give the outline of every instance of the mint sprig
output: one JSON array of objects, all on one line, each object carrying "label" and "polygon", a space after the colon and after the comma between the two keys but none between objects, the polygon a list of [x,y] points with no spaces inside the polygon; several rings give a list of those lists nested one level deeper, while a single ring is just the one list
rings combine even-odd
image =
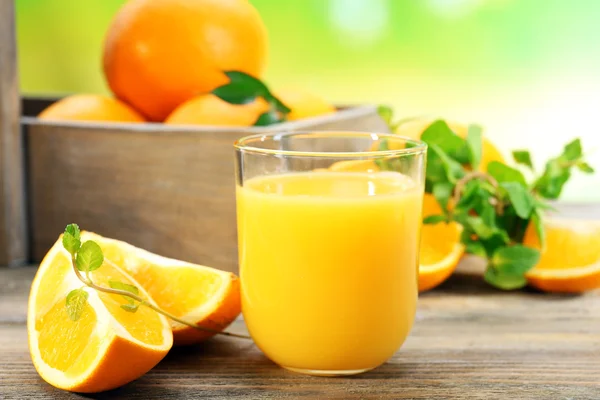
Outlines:
[{"label": "mint sprig", "polygon": [[65,303],[68,317],[74,322],[80,319],[87,305],[89,295],[85,288],[109,294],[122,296],[126,303],[119,305],[124,311],[135,313],[143,305],[181,324],[206,332],[247,339],[251,339],[250,336],[223,331],[219,331],[194,324],[177,317],[157,306],[140,296],[140,291],[135,285],[115,280],[108,280],[109,287],[101,286],[94,282],[91,272],[101,268],[105,261],[102,249],[95,241],[87,241],[81,244],[81,233],[78,224],[69,224],[64,230],[62,242],[63,246],[71,256],[72,268],[75,274],[85,287],[72,290],[67,294]]},{"label": "mint sprig", "polygon": [[243,72],[239,71],[226,71],[225,74],[229,79],[229,83],[223,85],[213,90],[212,94],[229,103],[238,105],[250,103],[259,98],[265,99],[269,107],[268,111],[260,115],[254,125],[257,126],[266,126],[282,122],[286,120],[288,114],[292,111],[282,101],[275,96],[261,80]]},{"label": "mint sprig", "polygon": [[[488,164],[485,172],[477,171],[482,159],[482,129],[475,125],[468,126],[466,139],[461,138],[442,119],[431,123],[422,133],[421,139],[428,144],[428,161],[426,171],[425,191],[433,195],[442,209],[442,214],[424,217],[423,223],[430,224],[456,222],[462,225],[461,241],[465,246],[466,252],[486,259],[488,264],[483,279],[494,287],[505,290],[520,289],[528,283],[524,275],[539,262],[540,250],[523,245],[525,233],[530,224],[535,228],[541,247],[544,247],[543,215],[545,210],[552,209],[545,200],[558,198],[574,169],[591,174],[594,169],[585,161],[580,139],[576,139],[566,145],[560,155],[547,161],[543,172],[530,183],[519,169],[494,160]],[[534,165],[530,153],[524,149],[512,152],[515,162],[526,167],[534,173]],[[384,110],[383,120],[391,121],[392,111]],[[390,128],[395,128],[396,124],[390,122]]]}]

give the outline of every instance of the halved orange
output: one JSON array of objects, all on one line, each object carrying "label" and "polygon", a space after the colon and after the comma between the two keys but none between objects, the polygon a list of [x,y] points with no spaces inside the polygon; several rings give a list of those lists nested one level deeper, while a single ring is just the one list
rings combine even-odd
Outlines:
[{"label": "halved orange", "polygon": [[[423,224],[421,234],[420,266],[419,267],[419,291],[421,292],[432,289],[446,280],[456,268],[464,252],[464,247],[460,241],[460,236],[463,228],[458,224],[454,222],[448,223],[441,222],[434,225],[427,224]],[[436,215],[441,213],[441,209],[433,195],[427,193],[424,195],[423,216]]]},{"label": "halved orange", "polygon": [[[88,294],[88,300],[79,319],[74,321],[69,318],[66,307],[66,296],[71,290],[83,287],[72,269],[69,254],[63,249],[61,237],[43,259],[32,285],[29,299],[27,326],[30,352],[35,368],[43,379],[57,388],[79,392],[97,392],[116,388],[136,379],[151,369],[165,356],[172,346],[173,339],[168,320],[149,308],[142,306],[134,314],[119,307],[126,302],[120,295],[100,293],[92,289],[84,289]],[[90,274],[94,282],[106,287],[110,279],[134,285],[139,288],[141,296],[152,302],[148,295],[135,280],[113,263],[106,260],[102,267]],[[82,240],[90,240],[89,236],[82,234]]]},{"label": "halved orange", "polygon": [[[120,266],[135,278],[161,308],[177,317],[215,331],[220,331],[227,327],[241,313],[240,288],[239,278],[232,273],[164,257],[154,254],[124,242],[103,237],[96,234],[88,233],[89,237],[98,243],[104,252],[105,258]],[[171,320],[175,345],[182,345],[200,342],[214,335],[214,333],[198,330]]]},{"label": "halved orange", "polygon": [[[530,285],[544,291],[554,292],[577,293],[593,289],[600,288],[600,221],[580,220],[557,218],[545,218],[544,229],[546,236],[546,245],[542,252],[540,261],[526,276]],[[531,225],[526,232],[524,243],[533,247],[540,248],[539,241],[534,229]]]}]

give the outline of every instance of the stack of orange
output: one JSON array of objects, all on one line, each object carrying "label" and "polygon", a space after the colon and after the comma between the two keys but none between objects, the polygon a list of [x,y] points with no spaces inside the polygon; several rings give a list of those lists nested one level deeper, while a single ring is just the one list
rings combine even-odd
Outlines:
[{"label": "stack of orange", "polygon": [[[56,103],[41,113],[38,117],[48,120],[61,120],[131,122],[149,121],[177,125],[251,126],[267,108],[266,102],[258,100],[250,104],[238,105],[230,104],[211,94],[212,90],[229,82],[223,71],[241,71],[258,78],[263,78],[268,52],[267,34],[263,21],[254,7],[246,0],[129,0],[118,12],[107,32],[104,48],[104,76],[116,99],[100,95],[77,95],[68,97]],[[277,92],[278,97],[292,110],[287,119],[292,120],[335,112],[335,108],[318,96],[302,90],[286,89]]]}]

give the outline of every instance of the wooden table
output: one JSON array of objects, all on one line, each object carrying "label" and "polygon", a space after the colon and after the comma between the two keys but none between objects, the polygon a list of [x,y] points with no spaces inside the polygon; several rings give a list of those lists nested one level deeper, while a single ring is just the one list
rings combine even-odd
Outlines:
[{"label": "wooden table", "polygon": [[[216,338],[198,346],[174,349],[156,368],[138,380],[117,390],[87,397],[112,399],[125,398],[149,399],[153,398],[268,399],[280,398],[343,399],[375,398],[394,399],[600,399],[600,292],[578,296],[560,296],[527,291],[504,293],[489,288],[473,275],[474,265],[465,265],[462,274],[456,275],[441,287],[421,296],[416,323],[410,337],[400,351],[386,365],[365,374],[348,378],[322,378],[297,375],[274,366],[252,343],[238,339]],[[67,399],[85,397],[55,389],[40,379],[29,358],[26,329],[26,303],[29,286],[35,270],[31,268],[0,269],[0,399],[52,398]],[[231,329],[235,331],[244,331],[241,319]]]}]

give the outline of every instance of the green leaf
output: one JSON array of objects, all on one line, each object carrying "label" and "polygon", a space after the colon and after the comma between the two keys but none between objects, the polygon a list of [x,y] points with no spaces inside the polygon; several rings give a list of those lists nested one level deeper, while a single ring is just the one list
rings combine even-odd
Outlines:
[{"label": "green leaf", "polygon": [[460,164],[467,164],[469,161],[468,147],[466,141],[454,133],[444,120],[439,120],[435,121],[424,130],[421,136],[421,140],[425,142],[429,145],[436,145],[445,153]]},{"label": "green leaf", "polygon": [[266,126],[282,122],[284,120],[279,112],[272,110],[271,110],[260,115],[257,120],[254,124],[254,126]]},{"label": "green leaf", "polygon": [[481,242],[475,240],[471,240],[466,243],[465,244],[465,251],[469,254],[470,254],[484,258],[487,258],[487,253],[485,248]]},{"label": "green leaf", "polygon": [[65,233],[68,233],[72,235],[75,239],[80,240],[80,229],[78,225],[74,223],[67,225],[65,229]]},{"label": "green leaf", "polygon": [[212,94],[231,104],[244,104],[252,102],[258,97],[264,97],[270,94],[268,88],[258,79],[245,73],[238,71],[228,71],[224,73],[230,80],[230,82],[217,88],[212,91]]},{"label": "green leaf", "polygon": [[109,280],[108,283],[110,287],[114,289],[126,291],[136,295],[139,295],[139,290],[136,286],[126,283],[118,281],[113,280]]},{"label": "green leaf", "polygon": [[69,292],[66,298],[66,310],[69,317],[72,321],[76,321],[80,319],[86,304],[87,304],[88,294],[84,289],[80,288],[81,289],[75,289]]},{"label": "green leaf", "polygon": [[580,139],[576,139],[564,146],[564,150],[562,156],[565,159],[569,161],[575,161],[582,157],[582,148]]},{"label": "green leaf", "polygon": [[429,215],[423,219],[423,224],[436,224],[441,222],[445,222],[447,221],[447,217],[443,215]]},{"label": "green leaf", "polygon": [[569,168],[561,166],[560,160],[554,159],[547,163],[544,173],[536,182],[534,186],[535,190],[543,197],[547,199],[557,199],[561,194],[563,187],[570,178],[571,174]]},{"label": "green leaf", "polygon": [[473,208],[478,201],[482,182],[483,181],[475,179],[468,182],[465,187],[461,195],[459,200],[455,206],[456,211],[460,209],[466,211],[467,211]]},{"label": "green leaf", "polygon": [[473,170],[475,170],[479,167],[482,157],[482,127],[473,124],[468,126],[467,136],[466,140],[469,151],[470,164]]},{"label": "green leaf", "polygon": [[267,92],[264,96],[265,100],[274,108],[278,111],[284,116],[285,116],[291,112],[291,109],[286,105],[278,98],[274,96],[271,92],[267,91]]},{"label": "green leaf", "polygon": [[139,303],[137,304],[132,303],[128,303],[126,304],[119,305],[121,306],[119,307],[128,312],[135,313],[138,309],[140,305]]},{"label": "green leaf", "polygon": [[386,125],[391,126],[392,124],[393,115],[393,111],[391,107],[384,105],[379,105],[377,108],[377,112],[381,118],[385,121]]},{"label": "green leaf", "polygon": [[70,224],[67,225],[63,234],[62,242],[63,246],[71,255],[75,255],[79,250],[81,246],[80,235],[80,230],[77,224]]},{"label": "green leaf", "polygon": [[579,170],[585,173],[593,173],[595,172],[593,168],[588,163],[581,161],[576,164],[576,165]]},{"label": "green leaf", "polygon": [[534,168],[531,157],[530,152],[525,150],[516,150],[512,152],[513,158],[517,163],[524,165],[528,167],[532,170],[534,169]]},{"label": "green leaf", "polygon": [[499,185],[507,192],[510,201],[518,216],[523,219],[529,219],[535,203],[535,199],[527,188],[516,182],[504,182]]},{"label": "green leaf", "polygon": [[490,226],[479,216],[468,216],[466,219],[469,229],[473,231],[479,238],[483,239],[487,239],[491,237],[495,232],[494,226]]},{"label": "green leaf", "polygon": [[492,176],[498,183],[509,182],[515,182],[519,183],[524,186],[527,186],[526,181],[523,175],[519,170],[515,169],[497,161],[493,161],[488,164],[487,169],[488,174]]},{"label": "green leaf", "polygon": [[[139,294],[139,290],[136,286],[118,281],[110,280],[109,279],[108,283],[111,288],[126,291],[131,293],[137,295]],[[135,304],[135,300],[128,296],[122,295],[122,297],[126,300],[129,305],[131,305]]]},{"label": "green leaf", "polygon": [[[465,171],[460,163],[449,157],[442,148],[435,144],[431,144],[428,148],[428,159],[432,163],[432,167],[436,168],[439,164],[447,181],[454,183],[465,175]],[[439,169],[434,173],[439,174]],[[428,171],[429,169],[429,161],[428,163]]]},{"label": "green leaf", "polygon": [[484,280],[491,285],[499,289],[506,290],[514,290],[522,288],[527,285],[527,281],[525,277],[511,274],[507,274],[502,272],[490,265],[489,264],[484,274]]},{"label": "green leaf", "polygon": [[439,203],[443,210],[447,210],[448,203],[453,193],[454,185],[450,183],[446,182],[441,182],[434,184],[432,192],[437,202]]},{"label": "green leaf", "polygon": [[77,255],[76,260],[76,266],[78,270],[83,271],[93,271],[97,269],[103,264],[104,258],[102,250],[96,242],[92,241],[85,241],[82,245]]},{"label": "green leaf", "polygon": [[535,225],[534,226],[538,239],[541,248],[544,249],[546,240],[542,214],[540,213],[538,209],[535,209],[529,222]]},{"label": "green leaf", "polygon": [[491,261],[493,266],[501,273],[522,276],[539,262],[540,252],[536,249],[525,246],[523,245],[517,244],[511,246],[499,248],[493,255]]}]

